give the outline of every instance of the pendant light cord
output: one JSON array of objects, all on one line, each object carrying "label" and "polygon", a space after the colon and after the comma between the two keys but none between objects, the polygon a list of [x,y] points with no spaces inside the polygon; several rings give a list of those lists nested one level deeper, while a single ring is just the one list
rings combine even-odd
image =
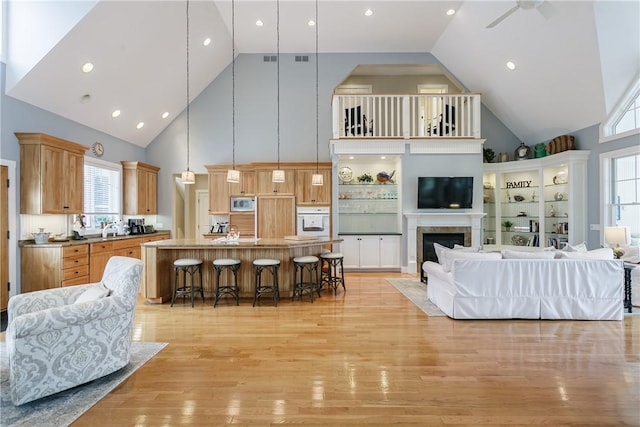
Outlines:
[{"label": "pendant light cord", "polygon": [[280,32],[280,5],[279,0],[276,1],[277,7],[277,23],[276,27],[277,37],[277,169],[280,170]]},{"label": "pendant light cord", "polygon": [[319,172],[319,82],[318,84],[319,78],[318,51],[318,0],[316,0],[315,3],[315,53],[316,83],[315,87],[316,93],[316,174],[320,173]]},{"label": "pendant light cord", "polygon": [[235,171],[235,0],[232,0],[232,162],[233,168]]},{"label": "pendant light cord", "polygon": [[189,34],[190,30],[189,21],[189,0],[187,0],[186,3],[186,100],[187,104],[186,111],[186,129],[187,133],[186,137],[187,153],[187,171],[189,171],[190,159],[190,111],[190,75],[189,64],[190,60],[189,43]]}]

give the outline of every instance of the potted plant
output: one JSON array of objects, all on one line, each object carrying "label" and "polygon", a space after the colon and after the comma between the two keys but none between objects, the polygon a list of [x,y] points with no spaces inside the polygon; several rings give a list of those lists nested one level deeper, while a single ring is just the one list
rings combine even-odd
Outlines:
[{"label": "potted plant", "polygon": [[494,150],[490,148],[483,148],[483,159],[485,163],[491,163],[494,159],[496,155]]},{"label": "potted plant", "polygon": [[503,221],[502,225],[505,229],[505,231],[510,231],[511,227],[514,225],[513,222],[509,221],[510,220],[506,220],[504,221]]},{"label": "potted plant", "polygon": [[373,179],[371,175],[367,173],[365,173],[357,177],[358,182],[363,183],[369,183],[373,182]]}]

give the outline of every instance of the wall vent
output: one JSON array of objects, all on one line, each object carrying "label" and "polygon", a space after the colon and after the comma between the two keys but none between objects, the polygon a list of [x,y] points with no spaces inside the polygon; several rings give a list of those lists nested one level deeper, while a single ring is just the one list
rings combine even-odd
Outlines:
[{"label": "wall vent", "polygon": [[277,56],[275,55],[267,55],[263,56],[263,62],[277,62]]},{"label": "wall vent", "polygon": [[307,55],[296,55],[295,58],[295,62],[308,62],[309,60],[309,56]]}]

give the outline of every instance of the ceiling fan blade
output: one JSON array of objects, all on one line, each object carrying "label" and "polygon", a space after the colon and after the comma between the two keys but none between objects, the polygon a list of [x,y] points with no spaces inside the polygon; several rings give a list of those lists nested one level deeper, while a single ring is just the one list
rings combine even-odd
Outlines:
[{"label": "ceiling fan blade", "polygon": [[550,2],[546,1],[543,2],[543,3],[536,8],[541,15],[547,20],[549,20],[555,14],[556,10],[556,8]]},{"label": "ceiling fan blade", "polygon": [[485,27],[488,29],[493,28],[497,25],[516,11],[521,7],[517,5],[516,5]]}]

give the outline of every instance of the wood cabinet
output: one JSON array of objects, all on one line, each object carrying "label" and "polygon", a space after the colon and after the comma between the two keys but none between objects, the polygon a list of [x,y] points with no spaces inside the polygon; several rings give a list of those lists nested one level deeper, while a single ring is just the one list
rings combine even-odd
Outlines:
[{"label": "wood cabinet", "polygon": [[90,148],[85,146],[48,135],[39,133],[16,133],[20,146],[20,212],[24,214],[64,214],[83,213],[84,154]]},{"label": "wood cabinet", "polygon": [[258,198],[258,207],[257,212],[258,218],[257,222],[258,224],[257,237],[262,238],[282,238],[296,234],[296,223],[295,200],[294,196],[264,196]]},{"label": "wood cabinet", "polygon": [[[248,170],[240,170],[240,178],[239,183],[229,183],[229,196],[244,196],[255,195],[256,191],[256,175],[254,171]],[[229,208],[229,204],[227,204],[227,209]]]},{"label": "wood cabinet", "polygon": [[260,169],[256,170],[257,195],[294,195],[295,191],[295,169],[283,169],[285,174],[285,182],[277,183],[272,182],[272,174],[273,170],[276,166],[274,164],[274,168],[268,169]]},{"label": "wood cabinet", "polygon": [[101,280],[108,260],[113,256],[123,256],[141,259],[141,244],[148,242],[159,240],[163,240],[169,238],[169,234],[164,233],[162,234],[146,235],[142,237],[130,238],[132,237],[117,240],[101,242],[91,243],[89,251],[91,255],[90,268],[90,276],[91,282],[96,282]]},{"label": "wood cabinet", "polygon": [[344,256],[343,264],[345,269],[356,270],[399,270],[401,267],[400,254],[401,236],[397,235],[340,235],[343,240],[341,244],[341,251]]},{"label": "wood cabinet", "polygon": [[327,205],[331,204],[331,168],[319,168],[317,172],[323,176],[323,186],[316,186],[312,185],[312,176],[316,173],[316,169],[297,169],[295,172],[295,193],[297,205]]},{"label": "wood cabinet", "polygon": [[89,283],[89,258],[88,245],[77,245],[64,247],[47,245],[42,247],[21,247],[21,293],[73,285]]},{"label": "wood cabinet", "polygon": [[106,242],[92,243],[89,245],[90,259],[90,282],[99,282],[102,278],[104,270],[109,259],[113,254],[113,241],[108,241]]},{"label": "wood cabinet", "polygon": [[256,233],[255,230],[255,212],[235,212],[229,214],[229,225],[237,228],[241,238],[246,237],[254,237]]},{"label": "wood cabinet", "polygon": [[155,166],[135,161],[122,161],[123,171],[123,213],[126,215],[144,215],[157,213],[157,176],[160,169]]},{"label": "wood cabinet", "polygon": [[221,215],[228,214],[229,210],[229,184],[227,181],[227,172],[224,170],[217,170],[211,171],[210,169],[208,176],[209,202],[209,215]]}]

